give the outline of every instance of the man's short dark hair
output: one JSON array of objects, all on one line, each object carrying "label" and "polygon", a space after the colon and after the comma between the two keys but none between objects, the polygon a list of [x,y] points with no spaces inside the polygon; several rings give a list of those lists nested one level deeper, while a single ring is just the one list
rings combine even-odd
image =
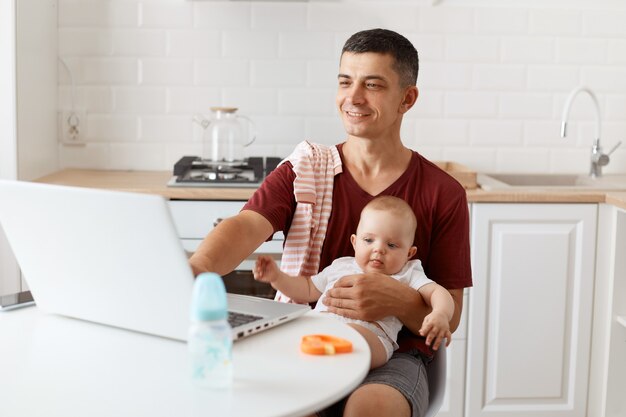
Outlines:
[{"label": "man's short dark hair", "polygon": [[395,60],[394,69],[400,77],[400,82],[402,86],[415,85],[417,80],[419,65],[418,55],[417,51],[410,41],[403,36],[391,30],[377,28],[361,31],[354,34],[347,40],[342,49],[342,56],[344,52],[357,53],[362,53],[371,52],[391,55]]}]

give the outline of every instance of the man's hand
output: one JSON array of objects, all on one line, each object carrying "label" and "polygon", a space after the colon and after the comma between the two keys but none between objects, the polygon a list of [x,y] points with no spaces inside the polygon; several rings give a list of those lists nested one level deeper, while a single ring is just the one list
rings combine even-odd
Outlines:
[{"label": "man's hand", "polygon": [[[322,301],[327,307],[329,311],[349,318],[367,321],[375,321],[391,315],[398,317],[404,323],[403,317],[407,318],[406,310],[414,310],[418,308],[415,303],[424,302],[418,293],[402,283],[386,275],[379,273],[367,273],[345,276],[339,279],[332,289],[328,290]],[[427,314],[426,310],[423,315]]]}]

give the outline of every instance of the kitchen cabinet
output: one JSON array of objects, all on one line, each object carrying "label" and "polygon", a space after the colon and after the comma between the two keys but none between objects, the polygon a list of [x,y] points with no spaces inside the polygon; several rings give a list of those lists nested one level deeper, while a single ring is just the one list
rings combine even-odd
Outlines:
[{"label": "kitchen cabinet", "polygon": [[[246,203],[245,201],[223,201],[219,200],[205,201],[177,200],[170,200],[168,203],[177,232],[180,239],[185,250],[189,252],[194,252],[207,234],[223,219],[236,215]],[[278,256],[282,253],[282,248],[284,237],[281,231],[274,235],[271,241],[264,242],[254,253],[270,254]],[[237,269],[251,270],[254,262],[250,260],[245,260]]]},{"label": "kitchen cabinet", "polygon": [[446,386],[443,403],[437,417],[462,417],[464,414],[464,402],[465,380],[467,333],[467,310],[469,295],[471,290],[466,289],[464,293],[464,307],[459,326],[453,335],[451,344],[447,349],[447,363]]},{"label": "kitchen cabinet", "polygon": [[204,238],[215,226],[222,219],[236,215],[241,209],[245,203],[242,201],[202,201],[170,200],[168,203],[177,232],[185,249],[190,252],[194,252]]},{"label": "kitchen cabinet", "polygon": [[[460,417],[464,416],[465,393],[466,365],[467,325],[468,307],[471,289],[467,288],[464,290],[463,303],[463,309],[459,325],[452,338],[452,342],[447,349],[447,362],[446,385],[444,399],[440,410],[437,415],[439,417]],[[471,203],[468,208],[471,215],[472,210]]]},{"label": "kitchen cabinet", "polygon": [[458,339],[455,334],[450,345],[447,349],[447,363],[446,388],[443,402],[440,410],[437,415],[439,417],[463,417],[465,378],[465,368],[466,340]]},{"label": "kitchen cabinet", "polygon": [[596,282],[594,302],[594,315],[590,380],[588,416],[619,417],[626,415],[626,398],[623,393],[626,382],[626,256],[626,211],[610,205],[601,204],[599,217],[596,271]]},{"label": "kitchen cabinet", "polygon": [[[178,235],[185,250],[190,253],[194,252],[208,233],[223,219],[236,215],[244,205],[246,201],[232,201],[212,200],[208,201],[170,200],[169,207]],[[279,262],[282,251],[284,237],[282,233],[276,233],[271,240],[265,242],[249,257],[236,267],[234,271],[223,276],[224,282],[228,292],[270,298],[274,298],[275,290],[268,284],[254,280],[252,272],[257,254],[269,254]],[[232,239],[238,239],[235,235]]]},{"label": "kitchen cabinet", "polygon": [[473,417],[529,417],[586,416],[591,335],[597,211],[597,204],[475,204],[472,208],[472,259],[474,282],[469,305],[466,380],[466,415]]}]

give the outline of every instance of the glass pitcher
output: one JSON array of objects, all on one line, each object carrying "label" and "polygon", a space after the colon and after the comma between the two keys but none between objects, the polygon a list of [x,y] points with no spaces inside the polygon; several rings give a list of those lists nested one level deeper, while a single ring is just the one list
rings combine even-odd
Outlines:
[{"label": "glass pitcher", "polygon": [[[236,114],[237,108],[229,107],[210,107],[212,113],[209,122],[206,126],[203,136],[202,159],[214,162],[229,162],[242,161],[244,158],[244,148],[252,144],[255,140],[256,136],[254,124],[248,117]],[[242,123],[242,118],[249,125],[247,130]]]}]

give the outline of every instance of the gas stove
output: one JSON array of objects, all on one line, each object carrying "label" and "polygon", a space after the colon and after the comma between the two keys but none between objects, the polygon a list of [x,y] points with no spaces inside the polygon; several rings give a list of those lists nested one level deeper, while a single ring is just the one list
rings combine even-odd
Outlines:
[{"label": "gas stove", "polygon": [[282,159],[275,157],[252,157],[239,161],[212,161],[193,156],[184,156],[174,165],[173,176],[167,184],[171,187],[242,187],[257,188],[266,176],[275,168]]}]

